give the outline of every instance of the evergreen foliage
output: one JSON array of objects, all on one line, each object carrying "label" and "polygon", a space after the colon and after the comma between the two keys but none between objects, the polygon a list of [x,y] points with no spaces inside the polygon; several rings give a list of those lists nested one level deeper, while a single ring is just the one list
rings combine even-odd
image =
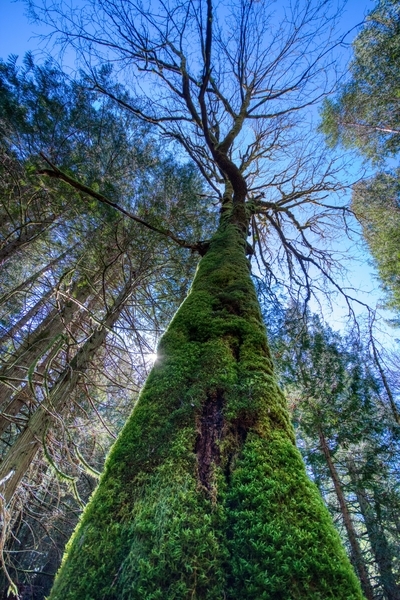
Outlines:
[{"label": "evergreen foliage", "polygon": [[379,0],[376,6],[367,16],[363,27],[353,43],[354,58],[350,64],[350,80],[339,89],[339,93],[335,100],[325,99],[322,115],[322,129],[329,144],[333,146],[340,142],[349,147],[356,147],[367,157],[379,163],[385,156],[397,154],[400,148],[400,78],[398,65],[400,60],[400,0]]},{"label": "evergreen foliage", "polygon": [[[386,159],[397,156],[400,149],[400,79],[399,72],[400,50],[400,0],[379,0],[373,10],[368,14],[361,30],[353,42],[353,59],[350,65],[350,78],[339,90],[335,100],[325,99],[320,128],[325,134],[328,145],[333,146],[340,142],[346,147],[356,148],[367,158],[382,168]],[[373,257],[386,298],[386,306],[398,312],[400,306],[399,251],[399,210],[398,169],[386,170],[367,180],[356,184],[353,190],[352,207],[362,229],[363,236]]]},{"label": "evergreen foliage", "polygon": [[387,305],[398,313],[400,312],[400,185],[399,181],[400,169],[392,173],[379,173],[374,178],[359,183],[353,188],[352,207],[362,227],[363,236],[374,259],[383,288],[387,295]]}]

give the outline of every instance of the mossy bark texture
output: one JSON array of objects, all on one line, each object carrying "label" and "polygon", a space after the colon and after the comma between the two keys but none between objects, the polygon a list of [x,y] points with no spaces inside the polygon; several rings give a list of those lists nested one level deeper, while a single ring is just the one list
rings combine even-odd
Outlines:
[{"label": "mossy bark texture", "polygon": [[294,436],[283,397],[275,381],[266,335],[245,255],[243,237],[232,223],[220,227],[200,264],[190,292],[161,341],[156,362],[133,413],[109,455],[101,482],[72,538],[52,592],[50,600],[217,600],[306,599],[362,600],[362,592],[316,488],[308,479],[294,440]]}]

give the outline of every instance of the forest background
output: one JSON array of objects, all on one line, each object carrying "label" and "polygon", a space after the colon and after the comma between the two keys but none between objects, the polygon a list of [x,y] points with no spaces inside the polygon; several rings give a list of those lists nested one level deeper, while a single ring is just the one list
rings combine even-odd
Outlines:
[{"label": "forest background", "polygon": [[[30,57],[25,61],[2,63],[2,82],[9,82],[2,90],[2,215],[3,256],[2,283],[2,483],[7,484],[2,509],[2,538],[3,594],[18,594],[24,598],[42,598],[48,593],[65,544],[94,486],[108,448],[125,420],[154,359],[155,344],[187,292],[197,263],[196,242],[181,244],[181,240],[206,240],[214,224],[209,211],[210,191],[204,187],[195,167],[161,149],[157,133],[88,89],[84,80],[74,82],[54,65]],[[310,475],[316,482],[338,528],[368,598],[399,598],[398,443],[398,358],[392,345],[378,332],[376,312],[357,313],[358,322],[335,333],[327,324],[330,304],[317,292],[312,307],[323,306],[324,314],[316,317],[303,305],[313,287],[297,286],[299,275],[284,264],[280,278],[255,266],[256,280],[279,378],[288,398],[300,447]],[[367,183],[357,183],[363,207],[373,173],[380,171],[378,197],[397,197],[392,190],[397,148],[364,150]],[[64,181],[38,182],[38,170],[54,169],[54,155],[64,170],[80,164],[79,176],[99,195],[89,202]],[[113,197],[120,206],[124,195],[134,198],[136,220],[103,202],[100,196]],[[329,191],[344,196],[349,177],[360,178],[353,170],[344,182],[338,179]],[[355,248],[361,227],[349,215],[351,247]],[[396,297],[383,272],[383,284],[397,318]],[[341,137],[326,117],[326,136]],[[362,147],[362,140],[341,139],[345,144]],[[30,433],[30,454],[20,453]],[[141,219],[152,225],[143,230]],[[389,248],[389,264],[395,252]],[[387,226],[387,213],[380,216]],[[32,418],[38,422],[32,433]],[[333,114],[333,103],[325,114]]]}]

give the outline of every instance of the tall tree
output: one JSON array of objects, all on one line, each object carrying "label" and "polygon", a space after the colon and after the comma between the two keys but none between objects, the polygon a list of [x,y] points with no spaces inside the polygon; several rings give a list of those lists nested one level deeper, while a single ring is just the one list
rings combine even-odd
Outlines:
[{"label": "tall tree", "polygon": [[19,483],[25,474],[38,450],[52,419],[61,417],[67,408],[69,398],[76,385],[78,379],[84,374],[95,354],[104,342],[108,332],[113,326],[119,317],[124,305],[132,292],[135,282],[132,272],[112,307],[108,310],[104,320],[88,339],[84,343],[48,392],[48,394],[30,418],[24,431],[18,438],[2,461],[2,470],[0,470],[0,478],[3,482],[3,496],[5,502],[9,502]]},{"label": "tall tree", "polygon": [[[303,274],[306,298],[310,293],[310,267],[315,266],[332,282],[323,253],[305,235],[318,229],[318,216],[334,210],[322,202],[326,191],[336,186],[328,176],[332,168],[321,160],[313,164],[306,144],[293,153],[295,116],[321,94],[319,76],[330,46],[331,20],[326,18],[326,3],[304,3],[283,15],[279,27],[270,19],[268,4],[245,0],[227,8],[200,2],[135,4],[116,1],[89,4],[82,13],[71,12],[60,26],[70,23],[67,40],[99,50],[114,49],[114,59],[131,68],[136,81],[149,95],[138,100],[123,92],[104,69],[93,69],[89,76],[96,89],[143,120],[158,125],[167,139],[178,141],[197,165],[216,196],[220,213],[219,225],[208,241],[180,235],[164,222],[156,228],[182,247],[198,250],[202,256],[191,290],[160,342],[157,361],[131,417],[108,458],[102,480],[77,529],[50,598],[263,598],[362,598],[361,590],[317,490],[307,477],[295,444],[285,401],[276,384],[266,336],[246,256],[251,249],[247,240],[250,225],[266,269],[271,230],[280,241],[294,282]],[[42,176],[61,180],[86,197],[92,197],[147,227],[155,225],[114,202],[103,189],[96,190],[46,156]],[[47,19],[58,19],[59,5],[46,6]]]},{"label": "tall tree", "polygon": [[[325,134],[328,144],[333,146],[338,143],[355,148],[374,163],[382,165],[386,159],[398,155],[400,148],[400,79],[398,66],[400,59],[400,4],[398,0],[379,0],[373,10],[368,14],[361,30],[353,42],[354,56],[349,68],[350,78],[339,89],[335,99],[326,99],[322,113],[321,129]],[[354,187],[352,207],[361,225],[363,234],[374,260],[391,308],[398,310],[400,293],[398,240],[400,232],[399,225],[398,169],[390,172],[382,172],[368,181],[361,182]]]},{"label": "tall tree", "polygon": [[350,457],[348,463],[349,472],[351,479],[365,524],[368,536],[377,566],[379,570],[382,586],[388,600],[400,600],[400,585],[396,580],[392,550],[390,546],[382,517],[379,498],[370,495],[360,479],[357,467]]}]

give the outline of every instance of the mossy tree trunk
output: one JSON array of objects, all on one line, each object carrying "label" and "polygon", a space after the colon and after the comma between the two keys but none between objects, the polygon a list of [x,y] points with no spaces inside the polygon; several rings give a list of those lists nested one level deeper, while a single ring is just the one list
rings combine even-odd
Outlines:
[{"label": "mossy tree trunk", "polygon": [[190,292],[160,342],[157,362],[148,378],[137,405],[109,455],[102,479],[71,541],[49,599],[53,600],[89,600],[270,599],[359,600],[364,596],[316,488],[308,479],[295,443],[285,401],[276,383],[266,335],[245,252],[246,229],[232,210],[233,219],[222,215],[222,222],[200,264]]}]

